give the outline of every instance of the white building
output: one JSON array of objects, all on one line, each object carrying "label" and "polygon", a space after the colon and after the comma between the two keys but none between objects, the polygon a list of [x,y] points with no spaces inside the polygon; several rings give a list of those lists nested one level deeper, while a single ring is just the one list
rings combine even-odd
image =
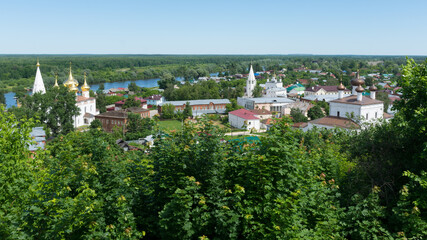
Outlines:
[{"label": "white building", "polygon": [[[312,87],[306,88],[304,92],[304,96],[317,95],[338,95],[338,86],[314,86]],[[344,94],[351,94],[351,90],[347,89],[344,89]]]},{"label": "white building", "polygon": [[271,112],[277,112],[281,113],[283,108],[287,105],[294,102],[294,101],[287,98],[269,98],[265,97],[259,98],[242,98],[238,97],[237,100],[238,105],[242,106],[247,109],[251,110],[256,109],[263,109],[267,110]]},{"label": "white building", "polygon": [[36,65],[37,67],[35,79],[32,91],[32,94],[39,92],[39,93],[43,94],[47,93],[46,92],[43,80],[40,69],[39,70],[40,65],[38,59]]},{"label": "white building", "polygon": [[205,114],[225,114],[226,112],[226,105],[232,103],[227,99],[201,99],[199,100],[193,100],[171,101],[167,101],[159,104],[158,107],[159,113],[163,112],[162,111],[162,106],[169,104],[175,106],[175,113],[181,111],[181,113],[185,109],[187,102],[188,102],[191,107],[193,116],[199,116]]},{"label": "white building", "polygon": [[264,92],[265,90],[264,96],[267,97],[287,97],[287,91],[285,87],[284,89],[281,79],[277,80],[275,75],[273,75],[272,79],[265,83],[265,87]]},{"label": "white building", "polygon": [[157,94],[158,95],[153,95],[143,99],[147,100],[147,105],[157,106],[158,105],[164,102],[165,102],[165,98],[161,95]]},{"label": "white building", "polygon": [[[82,93],[81,97],[77,95],[78,90],[77,85],[78,87],[78,81],[72,77],[71,65],[70,63],[70,68],[69,77],[64,84],[71,91],[76,93],[76,105],[80,111],[79,115],[73,117],[73,123],[76,128],[81,126],[88,125],[95,119],[94,116],[100,113],[96,108],[96,99],[89,96],[89,92],[90,88],[86,81],[86,73],[84,76],[84,85],[81,87]],[[36,76],[33,89],[33,94],[39,92],[45,94],[46,92],[41,74],[39,67],[41,65],[37,61],[37,69]],[[55,78],[55,83],[54,87],[59,87],[57,80],[57,75]]]},{"label": "white building", "polygon": [[341,83],[338,87],[338,99],[329,102],[330,107],[329,116],[311,121],[309,122],[308,129],[310,129],[314,126],[329,128],[338,127],[350,129],[361,128],[359,126],[354,120],[361,122],[359,123],[370,122],[374,122],[379,119],[383,119],[384,113],[384,106],[383,102],[375,99],[377,89],[374,85],[370,87],[371,95],[370,97],[363,96],[364,89],[362,86],[365,82],[357,76],[360,74],[357,74],[355,79],[350,82],[353,86],[353,92],[354,94],[344,98],[344,92],[345,88]]},{"label": "white building", "polygon": [[248,78],[246,84],[246,92],[245,97],[249,97],[249,98],[253,96],[253,92],[255,88],[256,84],[256,80],[252,66],[251,64]]},{"label": "white building", "polygon": [[[82,87],[81,86],[82,95],[80,96],[76,96],[76,104],[80,111],[79,110],[79,115],[73,117],[74,125],[75,128],[79,128],[78,127],[90,125],[93,120],[95,120],[95,115],[99,115],[99,111],[96,108],[96,100],[94,97],[90,97],[89,94],[90,87],[87,83],[86,78],[86,72],[84,75],[84,83]],[[71,82],[77,82],[73,77],[71,72],[71,68],[70,66],[70,71],[69,78],[66,83],[66,85],[68,81],[68,86],[69,86]]]},{"label": "white building", "polygon": [[244,109],[237,109],[239,110],[232,111],[228,113],[229,118],[229,122],[231,126],[237,128],[250,130],[252,129],[259,130],[261,126],[260,119],[255,114],[248,110]]}]

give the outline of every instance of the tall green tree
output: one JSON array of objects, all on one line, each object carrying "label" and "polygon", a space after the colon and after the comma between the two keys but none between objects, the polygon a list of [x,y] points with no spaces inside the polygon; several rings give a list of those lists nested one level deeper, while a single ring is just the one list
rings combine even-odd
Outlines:
[{"label": "tall green tree", "polygon": [[30,132],[33,125],[31,120],[22,119],[18,121],[13,114],[6,112],[4,106],[0,104],[0,183],[0,239],[25,239],[31,237],[22,232],[22,227],[26,224],[23,220],[24,209],[31,205],[30,200],[36,177],[33,176],[39,162],[31,158],[29,150],[27,149],[31,141]]},{"label": "tall green tree", "polygon": [[184,118],[192,117],[193,113],[192,112],[192,108],[189,102],[186,102],[185,107],[183,112]]},{"label": "tall green tree", "polygon": [[48,130],[47,134],[51,134],[52,136],[56,136],[60,134],[66,134],[74,130],[74,122],[73,118],[79,114],[79,109],[76,104],[76,97],[75,93],[71,92],[65,87],[61,85],[59,88],[52,88],[47,91],[46,94],[37,93],[31,96],[25,96],[22,100],[22,108],[28,118],[33,118],[39,120],[41,124],[45,124]]},{"label": "tall green tree", "polygon": [[175,106],[171,104],[163,104],[161,108],[162,112],[161,110],[161,117],[164,119],[170,119],[174,118],[175,112]]},{"label": "tall green tree", "polygon": [[305,117],[301,110],[296,108],[292,108],[290,114],[290,115],[295,123],[300,122],[306,122],[308,121],[307,117]]},{"label": "tall green tree", "polygon": [[313,107],[309,109],[307,114],[310,119],[312,120],[324,117],[326,115],[323,112],[323,111],[320,106],[316,105],[314,106]]}]

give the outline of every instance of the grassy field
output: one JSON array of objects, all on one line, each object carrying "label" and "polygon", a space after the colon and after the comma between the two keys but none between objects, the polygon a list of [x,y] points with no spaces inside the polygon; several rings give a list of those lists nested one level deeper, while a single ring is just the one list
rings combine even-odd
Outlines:
[{"label": "grassy field", "polygon": [[181,130],[182,127],[182,123],[180,121],[174,120],[161,120],[163,121],[159,121],[159,125],[161,130],[166,131],[177,130]]}]

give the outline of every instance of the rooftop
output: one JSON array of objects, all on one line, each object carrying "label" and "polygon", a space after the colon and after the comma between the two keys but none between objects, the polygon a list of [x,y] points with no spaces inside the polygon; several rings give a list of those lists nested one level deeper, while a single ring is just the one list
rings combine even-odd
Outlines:
[{"label": "rooftop", "polygon": [[158,104],[161,106],[165,104],[171,104],[175,106],[180,106],[185,105],[188,101],[190,104],[191,105],[207,105],[211,103],[216,104],[228,104],[231,102],[227,99],[202,99],[198,100],[192,100],[174,101],[169,101]]},{"label": "rooftop", "polygon": [[352,96],[345,97],[341,99],[337,99],[330,102],[339,103],[341,103],[359,105],[368,105],[379,104],[383,104],[383,102],[369,97],[362,96],[362,101],[357,101],[357,96],[355,95],[350,95]]},{"label": "rooftop", "polygon": [[82,96],[78,95],[80,96],[77,96],[76,101],[79,102],[90,100],[96,99],[93,97],[89,97],[89,98]]},{"label": "rooftop", "polygon": [[[338,94],[328,94],[326,95],[311,95],[305,96],[301,99],[308,101],[322,101],[329,102],[338,99]],[[350,94],[343,94],[344,97],[352,96]]]},{"label": "rooftop", "polygon": [[109,111],[107,112],[106,112],[96,115],[95,118],[100,117],[117,118],[127,118],[127,113],[123,111]]},{"label": "rooftop", "polygon": [[269,97],[263,97],[259,98],[247,98],[247,99],[255,102],[256,103],[290,103],[294,102],[294,101],[285,97],[277,97],[273,98]]},{"label": "rooftop", "polygon": [[[305,91],[312,92],[316,92],[320,90],[320,89],[324,89],[327,92],[336,92],[338,91],[337,87],[339,86],[315,86],[307,88],[306,89]],[[345,89],[344,91],[350,91],[349,89]]]},{"label": "rooftop", "polygon": [[273,114],[269,111],[265,109],[255,109],[253,110],[249,110],[250,112],[256,115],[269,115]]},{"label": "rooftop", "polygon": [[254,113],[245,109],[240,109],[233,111],[229,112],[229,114],[234,115],[241,118],[248,120],[255,120],[260,118],[256,117],[255,117]]},{"label": "rooftop", "polygon": [[350,119],[337,117],[331,116],[327,116],[322,118],[321,118],[310,121],[309,123],[313,124],[324,125],[328,126],[344,128],[351,129],[359,129],[360,127],[359,125]]}]

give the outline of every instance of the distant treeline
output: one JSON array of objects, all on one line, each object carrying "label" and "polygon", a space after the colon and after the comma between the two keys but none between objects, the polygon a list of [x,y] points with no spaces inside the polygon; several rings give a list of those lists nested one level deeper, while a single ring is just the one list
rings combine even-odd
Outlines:
[{"label": "distant treeline", "polygon": [[[377,70],[381,72],[396,73],[405,61],[405,57],[401,56],[325,56],[303,55],[0,55],[0,89],[7,90],[19,91],[26,87],[31,87],[35,74],[37,57],[39,59],[44,80],[47,86],[53,85],[55,74],[58,74],[58,79],[61,84],[68,76],[70,62],[72,62],[73,74],[78,81],[83,81],[83,73],[87,72],[89,84],[95,83],[121,81],[143,79],[158,78],[167,73],[188,79],[197,78],[215,72],[230,74],[243,73],[247,72],[249,64],[254,64],[254,70],[278,70],[285,68],[290,70],[304,66],[311,69],[319,69],[339,73],[343,70],[349,71],[355,71],[359,68]],[[415,57],[416,62],[421,61],[423,57]],[[378,62],[377,65],[368,64],[371,62]]]}]

